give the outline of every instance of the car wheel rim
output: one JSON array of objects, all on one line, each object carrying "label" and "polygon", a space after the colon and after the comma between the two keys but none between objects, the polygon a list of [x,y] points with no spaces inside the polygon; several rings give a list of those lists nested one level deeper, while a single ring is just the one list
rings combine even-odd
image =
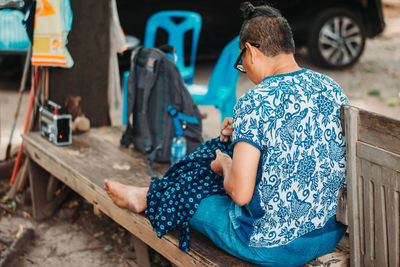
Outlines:
[{"label": "car wheel rim", "polygon": [[354,61],[358,57],[361,52],[363,43],[362,33],[360,27],[356,24],[354,20],[348,17],[342,17],[334,17],[326,22],[321,29],[319,37],[319,47],[321,54],[326,61],[331,64],[337,66],[346,65]]}]

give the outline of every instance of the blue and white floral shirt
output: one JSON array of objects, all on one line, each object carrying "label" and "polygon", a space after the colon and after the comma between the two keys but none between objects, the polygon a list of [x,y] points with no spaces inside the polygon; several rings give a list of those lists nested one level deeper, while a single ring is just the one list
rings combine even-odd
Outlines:
[{"label": "blue and white floral shirt", "polygon": [[233,204],[230,214],[234,227],[245,242],[252,246],[271,247],[284,245],[309,232],[323,227],[329,218],[336,214],[338,190],[345,186],[345,145],[340,122],[340,106],[349,102],[340,86],[329,77],[307,69],[303,69],[292,73],[267,77],[258,85],[246,92],[239,100],[234,109],[233,130],[232,142],[245,141],[258,148],[261,152],[255,191],[251,202],[243,207]]}]

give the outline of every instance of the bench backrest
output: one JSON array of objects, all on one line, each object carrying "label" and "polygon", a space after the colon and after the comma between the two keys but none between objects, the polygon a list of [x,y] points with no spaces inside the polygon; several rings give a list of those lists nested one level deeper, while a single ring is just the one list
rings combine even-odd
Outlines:
[{"label": "bench backrest", "polygon": [[346,141],[347,165],[346,169],[348,218],[350,236],[351,266],[400,266],[400,164],[400,121],[385,117],[350,106],[343,106],[341,110]]}]

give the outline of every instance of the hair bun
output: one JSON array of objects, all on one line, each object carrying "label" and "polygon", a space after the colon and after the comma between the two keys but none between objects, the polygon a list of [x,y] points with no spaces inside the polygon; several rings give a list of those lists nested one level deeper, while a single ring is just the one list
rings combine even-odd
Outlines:
[{"label": "hair bun", "polygon": [[242,3],[241,8],[240,8],[243,13],[243,16],[244,20],[249,20],[256,17],[260,16],[267,17],[277,17],[281,16],[280,12],[276,9],[271,6],[267,5],[258,6],[254,6],[249,2],[246,2]]},{"label": "hair bun", "polygon": [[243,13],[244,20],[246,20],[252,17],[256,10],[254,6],[249,2],[245,2],[241,4],[241,9]]}]

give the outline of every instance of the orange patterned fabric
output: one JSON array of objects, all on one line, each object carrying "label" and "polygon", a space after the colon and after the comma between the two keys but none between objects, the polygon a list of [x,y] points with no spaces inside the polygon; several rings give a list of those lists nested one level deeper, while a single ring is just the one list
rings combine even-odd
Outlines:
[{"label": "orange patterned fabric", "polygon": [[31,59],[32,65],[67,67],[71,67],[73,63],[72,58],[70,57],[66,48],[66,36],[68,32],[69,25],[65,25],[67,20],[65,20],[64,16],[72,16],[72,15],[69,5],[69,0],[38,0],[37,4],[34,29],[33,48],[32,58]]}]

